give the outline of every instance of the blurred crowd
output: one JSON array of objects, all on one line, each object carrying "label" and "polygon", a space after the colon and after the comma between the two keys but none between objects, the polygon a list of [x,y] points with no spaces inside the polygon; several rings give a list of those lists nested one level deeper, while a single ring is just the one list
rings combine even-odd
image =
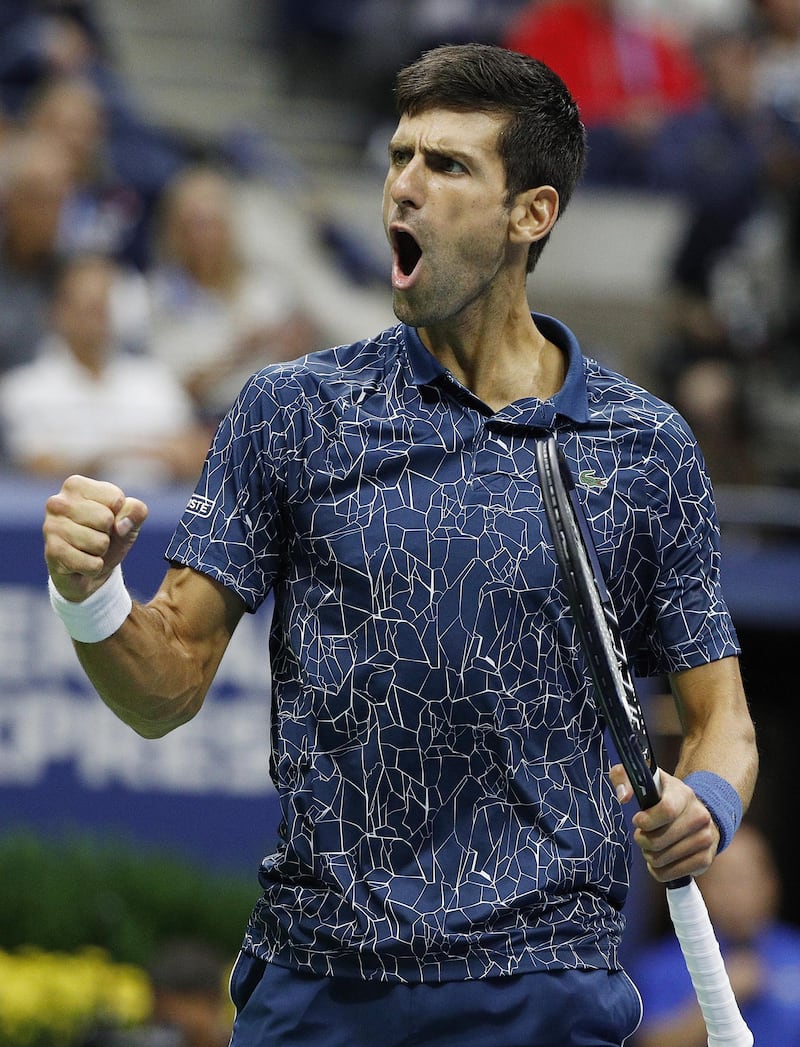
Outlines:
[{"label": "blurred crowd", "polygon": [[78,1047],[227,1047],[233,1015],[227,989],[227,983],[233,960],[204,940],[192,938],[176,938],[165,941],[156,949],[146,972],[152,993],[152,1009],[149,1019],[142,1025],[120,1028],[101,1021],[80,1040]]},{"label": "blurred crowd", "polygon": [[578,101],[588,131],[590,151],[584,187],[624,192],[668,194],[679,202],[686,217],[664,286],[664,322],[656,356],[645,369],[655,390],[679,408],[698,435],[717,483],[800,484],[800,100],[800,0],[564,0],[355,0],[343,11],[334,0],[303,4],[286,3],[283,24],[298,78],[315,68],[358,106],[374,98],[365,120],[367,146],[382,163],[394,69],[421,50],[437,43],[479,39],[503,44],[543,59],[562,75]]},{"label": "blurred crowd", "polygon": [[237,207],[239,191],[246,176],[223,146],[164,129],[140,111],[116,69],[92,3],[5,0],[0,10],[0,434],[4,467],[55,479],[76,471],[151,486],[196,479],[214,426],[249,374],[270,361],[293,358],[316,347],[316,328],[286,275],[246,252]]},{"label": "blurred crowd", "polygon": [[[681,203],[685,221],[664,285],[663,328],[655,358],[647,361],[652,387],[681,410],[701,441],[715,482],[800,485],[800,0],[492,0],[275,0],[269,7],[270,54],[281,54],[289,90],[338,98],[363,116],[364,163],[383,160],[391,112],[391,82],[396,69],[429,45],[469,40],[493,41],[539,56],[562,75],[579,101],[591,147],[584,189],[671,195]],[[319,333],[286,275],[246,256],[234,219],[240,172],[227,154],[160,127],[138,108],[116,66],[91,0],[4,0],[0,14],[0,420],[5,465],[48,475],[90,469],[168,480],[193,476],[210,429],[249,372],[270,361],[291,358],[318,346]]]},{"label": "blurred crowd", "polygon": [[[698,881],[714,928],[738,1006],[757,1044],[800,1047],[800,927],[785,918],[783,901],[786,888],[769,834],[755,820],[744,821],[729,846]],[[635,1047],[706,1047],[709,1039],[685,963],[672,928],[667,927],[643,947],[631,964],[631,974],[644,1002],[644,1018],[632,1041]]]}]

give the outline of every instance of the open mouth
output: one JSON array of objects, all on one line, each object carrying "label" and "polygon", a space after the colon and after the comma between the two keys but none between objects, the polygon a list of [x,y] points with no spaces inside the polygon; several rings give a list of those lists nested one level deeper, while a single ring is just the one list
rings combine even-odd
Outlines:
[{"label": "open mouth", "polygon": [[393,233],[393,240],[397,258],[397,262],[400,272],[408,278],[413,272],[422,256],[422,250],[413,236],[409,232],[398,230]]}]

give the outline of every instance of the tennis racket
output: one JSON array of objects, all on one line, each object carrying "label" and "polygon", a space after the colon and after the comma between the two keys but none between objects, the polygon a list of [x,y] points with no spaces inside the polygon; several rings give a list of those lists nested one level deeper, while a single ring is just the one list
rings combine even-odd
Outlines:
[{"label": "tennis racket", "polygon": [[[621,637],[619,625],[598,560],[589,527],[582,510],[571,474],[553,436],[537,440],[536,461],[543,502],[563,585],[595,689],[597,701],[642,810],[657,804],[660,796],[659,771]],[[752,1047],[754,1039],[740,1013],[702,895],[693,878],[687,877],[667,883],[667,896],[670,914],[705,1022],[709,1047]]]}]

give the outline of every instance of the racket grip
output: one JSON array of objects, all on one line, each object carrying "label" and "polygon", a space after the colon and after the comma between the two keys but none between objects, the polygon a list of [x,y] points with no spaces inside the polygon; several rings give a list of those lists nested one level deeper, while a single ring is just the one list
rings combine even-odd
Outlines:
[{"label": "racket grip", "polygon": [[687,883],[680,882],[666,891],[671,919],[691,977],[708,1032],[708,1047],[752,1047],[754,1038],[741,1015],[727,974],[716,937],[701,893],[693,878]]}]

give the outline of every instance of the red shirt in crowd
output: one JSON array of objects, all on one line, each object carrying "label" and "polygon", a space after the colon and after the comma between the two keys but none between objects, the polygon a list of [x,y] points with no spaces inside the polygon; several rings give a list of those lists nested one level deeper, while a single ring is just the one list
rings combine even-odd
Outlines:
[{"label": "red shirt in crowd", "polygon": [[613,5],[605,0],[542,0],[524,9],[510,24],[503,42],[510,49],[531,55],[543,61],[560,75],[574,96],[586,125],[618,123],[646,106],[663,115],[693,106],[705,94],[703,79],[689,48],[678,37],[650,26],[646,28],[622,16],[614,14]]}]

